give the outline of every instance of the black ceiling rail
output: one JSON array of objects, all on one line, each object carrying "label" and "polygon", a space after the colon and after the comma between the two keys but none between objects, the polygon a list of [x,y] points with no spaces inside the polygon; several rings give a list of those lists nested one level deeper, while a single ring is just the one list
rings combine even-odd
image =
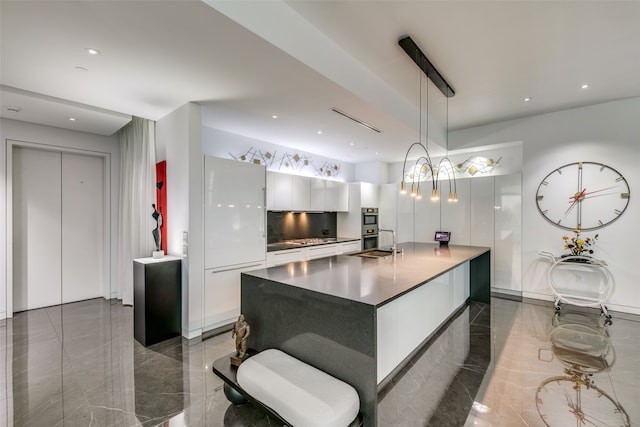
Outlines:
[{"label": "black ceiling rail", "polygon": [[451,86],[446,81],[412,39],[408,36],[399,39],[398,43],[407,54],[446,97],[452,97],[456,94]]}]

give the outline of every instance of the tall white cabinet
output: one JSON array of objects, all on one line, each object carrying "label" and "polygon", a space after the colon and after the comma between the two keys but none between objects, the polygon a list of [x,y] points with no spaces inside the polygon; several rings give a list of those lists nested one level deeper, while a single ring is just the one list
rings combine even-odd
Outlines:
[{"label": "tall white cabinet", "polygon": [[[446,182],[440,182],[441,195],[440,202],[434,203],[426,196],[417,201],[408,194],[400,195],[400,184],[385,184],[380,187],[380,218],[382,226],[396,229],[398,242],[416,241],[421,242],[433,242],[435,230],[452,231],[452,244],[470,245],[491,247],[492,279],[492,287],[501,292],[518,294],[522,291],[521,276],[522,236],[522,197],[521,174],[457,179],[458,203],[447,202],[448,186]],[[390,245],[389,237],[382,235],[380,245]]]},{"label": "tall white cabinet", "polygon": [[266,250],[266,190],[265,185],[266,171],[264,166],[213,157],[204,157],[204,229],[205,233],[204,310],[204,332],[230,323],[235,320],[240,313],[240,276],[242,272],[264,267]]}]

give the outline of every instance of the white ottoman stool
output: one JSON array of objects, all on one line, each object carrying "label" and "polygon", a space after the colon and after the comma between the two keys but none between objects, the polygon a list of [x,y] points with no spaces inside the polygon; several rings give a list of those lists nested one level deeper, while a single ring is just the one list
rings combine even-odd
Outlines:
[{"label": "white ottoman stool", "polygon": [[237,369],[237,382],[247,394],[275,412],[294,427],[346,427],[357,418],[359,410],[359,398],[355,388],[279,350],[268,349],[253,356],[242,363]]}]

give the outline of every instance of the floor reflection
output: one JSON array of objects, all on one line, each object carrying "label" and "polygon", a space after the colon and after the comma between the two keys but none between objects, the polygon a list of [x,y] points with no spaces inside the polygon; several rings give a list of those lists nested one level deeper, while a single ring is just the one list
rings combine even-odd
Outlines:
[{"label": "floor reflection", "polygon": [[[596,310],[573,310],[567,305],[557,317],[551,303],[522,303],[494,298],[491,305],[471,304],[447,325],[407,366],[380,395],[378,426],[495,426],[640,425],[640,352],[640,316],[613,314],[613,324],[605,324]],[[133,339],[133,309],[99,299],[22,313],[0,322],[0,426],[199,426],[256,427],[278,425],[254,406],[231,406],[224,396],[221,380],[211,372],[211,363],[235,349],[229,332],[189,346],[177,338],[145,348]]]},{"label": "floor reflection", "polygon": [[134,351],[134,379],[135,401],[135,414],[141,424],[153,426],[167,419],[174,419],[177,423],[183,414],[184,406],[184,382],[182,338],[178,337],[147,347],[146,351]]},{"label": "floor reflection", "polygon": [[564,365],[563,375],[550,377],[541,382],[536,392],[536,405],[540,416],[546,426],[563,425],[630,426],[629,418],[625,410],[616,400],[612,382],[608,375],[615,362],[615,350],[609,334],[608,328],[612,326],[612,321],[600,315],[573,311],[568,307],[553,316],[552,328],[549,337],[552,355]]}]

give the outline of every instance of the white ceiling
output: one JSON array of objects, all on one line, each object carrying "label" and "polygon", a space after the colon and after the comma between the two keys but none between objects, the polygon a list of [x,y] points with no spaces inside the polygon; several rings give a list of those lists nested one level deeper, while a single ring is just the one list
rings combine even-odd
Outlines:
[{"label": "white ceiling", "polygon": [[[285,1],[22,1],[0,0],[1,116],[101,134],[112,134],[132,115],[157,120],[190,100],[203,105],[203,121],[208,126],[349,162],[402,160],[409,143],[417,139],[418,68],[396,43],[401,36],[410,35],[457,93],[449,102],[449,126],[451,130],[640,95],[640,2],[636,1]],[[378,135],[330,111],[333,106],[383,130]],[[68,122],[70,106],[88,112],[85,119]],[[102,52],[94,57],[85,52],[91,46]],[[586,91],[579,88],[584,82],[591,85]]]}]

